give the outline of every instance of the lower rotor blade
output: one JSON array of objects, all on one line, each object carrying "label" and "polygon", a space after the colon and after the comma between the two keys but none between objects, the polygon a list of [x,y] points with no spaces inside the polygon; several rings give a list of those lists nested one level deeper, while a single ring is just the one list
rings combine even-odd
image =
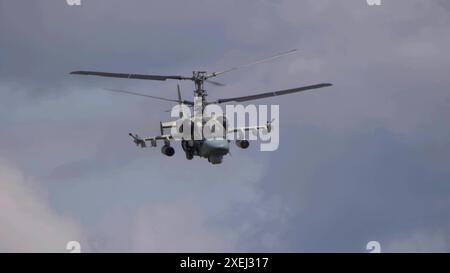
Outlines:
[{"label": "lower rotor blade", "polygon": [[259,99],[271,97],[276,96],[285,95],[300,92],[315,89],[327,87],[332,86],[332,84],[328,83],[322,83],[324,84],[320,84],[302,87],[285,90],[283,90],[272,92],[263,93],[259,94],[240,97],[229,98],[225,99],[220,99],[215,102],[217,103],[224,103],[233,101],[236,102],[242,102]]},{"label": "lower rotor blade", "polygon": [[217,86],[222,86],[220,87],[226,86],[226,84],[215,81],[210,80],[206,80],[206,82]]}]

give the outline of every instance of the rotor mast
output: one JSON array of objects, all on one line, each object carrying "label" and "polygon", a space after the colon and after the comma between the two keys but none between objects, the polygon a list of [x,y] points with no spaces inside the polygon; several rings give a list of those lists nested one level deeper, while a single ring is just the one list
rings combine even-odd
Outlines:
[{"label": "rotor mast", "polygon": [[194,92],[196,96],[201,97],[202,97],[203,102],[204,101],[207,94],[206,90],[204,88],[204,83],[207,78],[206,79],[207,72],[203,71],[193,71],[193,75],[192,80],[193,80],[195,84],[195,88]]}]

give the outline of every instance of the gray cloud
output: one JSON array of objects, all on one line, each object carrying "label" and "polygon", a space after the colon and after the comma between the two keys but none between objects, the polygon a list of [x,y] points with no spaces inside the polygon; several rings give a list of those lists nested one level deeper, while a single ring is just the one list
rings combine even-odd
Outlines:
[{"label": "gray cloud", "polygon": [[233,236],[225,234],[216,229],[207,228],[207,224],[204,219],[200,218],[198,212],[198,208],[190,208],[189,204],[177,203],[170,205],[156,205],[149,207],[145,207],[137,214],[132,235],[133,247],[136,251],[153,252],[214,252],[232,251],[236,249]]},{"label": "gray cloud", "polygon": [[33,180],[22,173],[4,160],[0,158],[0,203],[2,209],[0,213],[1,232],[0,233],[0,252],[65,252],[67,242],[74,240],[79,240],[84,243],[86,242],[80,226],[74,221],[68,217],[57,214],[49,205],[44,194],[33,185]]}]

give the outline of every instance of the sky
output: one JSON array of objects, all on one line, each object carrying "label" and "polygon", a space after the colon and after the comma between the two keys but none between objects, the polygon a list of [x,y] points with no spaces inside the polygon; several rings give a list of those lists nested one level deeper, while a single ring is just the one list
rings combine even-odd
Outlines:
[{"label": "sky", "polygon": [[[379,241],[384,252],[450,252],[450,106],[450,53],[450,6],[446,0],[382,0],[382,6],[368,6],[365,0],[334,1],[330,0],[184,0],[156,1],[82,0],[82,6],[68,6],[64,0],[23,1],[0,0],[0,252],[66,252],[66,242],[76,240],[86,252],[365,252],[368,241]],[[150,135],[159,133],[159,121],[167,120],[172,105],[142,98],[106,93],[103,88],[135,90],[158,96],[176,97],[176,82],[155,82],[71,76],[69,71],[88,70],[135,73],[189,75],[195,70],[217,71],[295,48],[300,49],[298,54],[224,75],[218,79],[227,87],[208,86],[209,99],[241,96],[325,82],[334,83],[331,88],[257,101],[262,104],[280,105],[280,147],[274,152],[260,152],[258,143],[252,143],[247,151],[232,145],[232,156],[227,156],[221,165],[212,165],[203,159],[186,160],[178,143],[174,158],[164,157],[158,149],[137,149],[128,138],[128,132]],[[180,82],[183,96],[189,100],[193,87],[190,82]]]}]

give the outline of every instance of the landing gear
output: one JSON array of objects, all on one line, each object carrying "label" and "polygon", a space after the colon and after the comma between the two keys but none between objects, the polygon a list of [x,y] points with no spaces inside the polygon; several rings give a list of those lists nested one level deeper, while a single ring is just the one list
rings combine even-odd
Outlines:
[{"label": "landing gear", "polygon": [[168,145],[164,145],[161,150],[161,152],[165,155],[169,157],[172,157],[175,153],[175,152],[174,148]]},{"label": "landing gear", "polygon": [[221,164],[222,162],[222,158],[224,157],[220,156],[218,156],[212,155],[208,157],[208,162],[209,162],[214,165]]},{"label": "landing gear", "polygon": [[192,160],[194,156],[194,150],[193,143],[189,143],[189,141],[187,141],[183,140],[181,144],[182,147],[185,152],[187,161],[188,160]]}]

